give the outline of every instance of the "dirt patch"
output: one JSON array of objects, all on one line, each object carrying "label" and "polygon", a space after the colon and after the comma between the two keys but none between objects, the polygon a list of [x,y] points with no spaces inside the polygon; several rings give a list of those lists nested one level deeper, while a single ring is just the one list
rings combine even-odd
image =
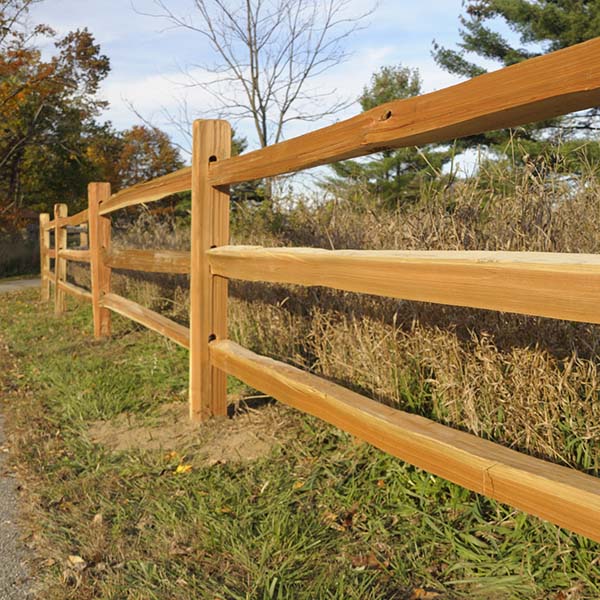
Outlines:
[{"label": "dirt patch", "polygon": [[124,414],[111,421],[97,421],[92,423],[87,432],[92,442],[101,444],[114,451],[147,450],[194,450],[206,464],[234,461],[252,461],[268,454],[271,448],[285,440],[289,426],[289,416],[284,416],[284,408],[278,405],[270,404],[255,409],[247,408],[237,411],[233,418],[218,418],[200,426],[189,422],[187,402],[175,402],[162,405],[155,416],[143,418],[138,415]]}]

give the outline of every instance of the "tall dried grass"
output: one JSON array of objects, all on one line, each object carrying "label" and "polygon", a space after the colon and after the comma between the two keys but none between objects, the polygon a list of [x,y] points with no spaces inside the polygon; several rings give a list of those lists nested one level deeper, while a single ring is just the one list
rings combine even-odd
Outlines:
[{"label": "tall dried grass", "polygon": [[[597,474],[600,439],[598,326],[493,312],[386,299],[319,289],[231,282],[230,337],[262,353],[299,364],[381,400],[526,451]],[[393,211],[383,209],[375,198],[361,197],[356,191],[316,203],[297,201],[293,208],[283,208],[275,203],[236,208],[232,216],[232,243],[309,246],[329,248],[515,250],[600,253],[600,179],[592,166],[579,175],[566,177],[556,156],[545,161],[520,167],[513,163],[483,163],[476,178],[443,180],[423,190],[419,202]],[[117,290],[185,321],[187,294],[184,283],[153,276],[142,281],[127,274],[115,278]],[[171,224],[154,224],[145,217],[115,242],[122,246],[188,248],[189,231]]]}]

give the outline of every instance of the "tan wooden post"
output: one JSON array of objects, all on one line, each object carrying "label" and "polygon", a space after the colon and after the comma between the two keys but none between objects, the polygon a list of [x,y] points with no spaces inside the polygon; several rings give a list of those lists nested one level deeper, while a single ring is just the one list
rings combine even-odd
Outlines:
[{"label": "tan wooden post", "polygon": [[110,183],[89,183],[88,188],[88,224],[90,256],[92,301],[94,328],[94,335],[96,339],[111,335],[111,319],[110,310],[102,306],[102,298],[105,294],[110,292],[111,269],[104,264],[104,252],[109,249],[111,237],[111,223],[110,219],[99,214],[101,203],[111,197]]},{"label": "tan wooden post", "polygon": [[50,297],[50,282],[49,278],[50,264],[50,260],[48,252],[50,244],[50,232],[45,228],[50,219],[49,213],[41,213],[39,216],[39,235],[40,257],[41,292],[41,301],[48,301]]},{"label": "tan wooden post", "polygon": [[227,279],[211,275],[206,251],[213,247],[229,244],[229,191],[223,187],[217,188],[212,186],[209,179],[210,164],[231,157],[231,128],[228,122],[221,120],[198,120],[193,123],[191,253],[190,308],[190,419],[195,422],[204,421],[213,416],[227,414],[227,375],[222,371],[210,366],[209,342],[227,338]]},{"label": "tan wooden post", "polygon": [[59,283],[66,281],[67,273],[67,260],[59,257],[59,253],[67,248],[67,230],[65,226],[61,224],[60,219],[68,216],[68,208],[66,204],[54,204],[55,235],[55,314],[59,315],[64,313],[66,307],[65,302],[65,293]]}]

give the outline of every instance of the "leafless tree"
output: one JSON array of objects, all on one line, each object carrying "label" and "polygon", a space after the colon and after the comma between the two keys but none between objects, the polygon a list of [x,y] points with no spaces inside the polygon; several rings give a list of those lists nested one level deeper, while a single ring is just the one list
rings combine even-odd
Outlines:
[{"label": "leafless tree", "polygon": [[[314,80],[345,60],[347,56],[344,41],[361,27],[364,20],[374,9],[374,5],[360,14],[353,13],[354,0],[194,0],[194,13],[186,16],[176,15],[165,0],[154,0],[159,11],[151,16],[167,19],[172,26],[196,32],[207,40],[215,57],[214,63],[188,65],[188,86],[201,88],[214,98],[221,113],[232,119],[252,121],[261,147],[282,141],[287,124],[296,121],[315,121],[336,113],[350,104],[337,96],[335,89],[317,88]],[[206,80],[197,74],[208,75]]]}]

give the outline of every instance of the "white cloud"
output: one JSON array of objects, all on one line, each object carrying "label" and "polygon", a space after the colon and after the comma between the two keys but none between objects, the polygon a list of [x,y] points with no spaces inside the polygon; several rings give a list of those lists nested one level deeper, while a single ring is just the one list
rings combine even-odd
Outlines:
[{"label": "white cloud", "polygon": [[[199,61],[198,56],[210,62],[205,42],[199,35],[181,30],[165,30],[165,21],[140,15],[134,11],[129,0],[47,0],[35,6],[32,12],[33,21],[47,23],[61,32],[87,26],[102,45],[102,51],[111,58],[112,71],[103,86],[102,93],[112,106],[105,116],[120,128],[128,127],[139,120],[129,108],[128,102],[147,118],[167,128],[180,142],[184,141],[175,129],[166,127],[162,112],[164,108],[173,112],[178,111],[178,98],[185,97],[195,117],[216,105],[213,99],[199,88],[182,89],[183,78],[177,66]],[[448,45],[457,38],[458,16],[461,11],[461,0],[437,0],[433,2],[415,2],[411,0],[382,0],[377,10],[370,18],[370,25],[347,39],[352,54],[349,61],[326,73],[320,79],[312,81],[314,86],[323,90],[336,89],[344,98],[357,98],[374,71],[386,64],[402,63],[420,70],[426,92],[453,84],[456,79],[439,69],[430,55],[431,41],[434,37]],[[170,8],[181,14],[194,9],[191,0],[166,0]],[[288,131],[288,137],[325,125],[329,122],[297,124]],[[154,12],[156,8],[152,0],[132,0],[139,11]],[[237,129],[253,139],[252,126],[239,124]],[[353,10],[364,10],[365,0],[354,0]],[[360,110],[356,104],[342,116],[351,116]],[[202,77],[202,71],[194,69],[195,76]]]}]

